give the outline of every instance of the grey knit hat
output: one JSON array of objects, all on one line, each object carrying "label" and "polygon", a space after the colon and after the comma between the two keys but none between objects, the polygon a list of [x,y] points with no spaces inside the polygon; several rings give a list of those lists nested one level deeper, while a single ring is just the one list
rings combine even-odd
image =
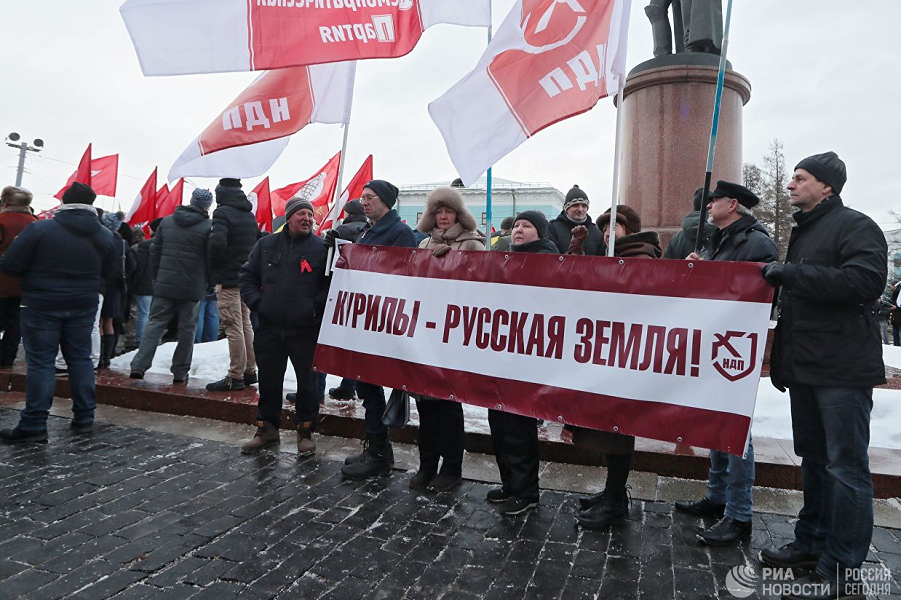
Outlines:
[{"label": "grey knit hat", "polygon": [[190,201],[190,204],[199,208],[207,212],[213,201],[213,194],[207,189],[197,188],[193,190]]}]

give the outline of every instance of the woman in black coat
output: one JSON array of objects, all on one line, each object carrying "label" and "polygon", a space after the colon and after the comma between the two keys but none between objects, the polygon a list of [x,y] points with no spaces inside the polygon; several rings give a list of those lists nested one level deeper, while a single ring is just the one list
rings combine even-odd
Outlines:
[{"label": "woman in black coat", "polygon": [[115,319],[121,324],[123,317],[126,313],[127,288],[126,283],[136,268],[136,261],[134,252],[118,232],[121,226],[124,215],[120,212],[115,213],[107,212],[100,216],[101,223],[113,233],[115,251],[122,265],[122,269],[119,276],[106,281],[101,312],[100,326],[101,330],[101,353],[99,367],[104,368],[109,366],[115,349],[117,337]]}]

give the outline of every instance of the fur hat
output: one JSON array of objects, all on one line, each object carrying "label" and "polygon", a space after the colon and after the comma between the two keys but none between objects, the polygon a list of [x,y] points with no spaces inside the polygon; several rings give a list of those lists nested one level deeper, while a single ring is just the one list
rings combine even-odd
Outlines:
[{"label": "fur hat", "polygon": [[580,189],[578,185],[574,185],[567,193],[563,207],[564,212],[568,210],[572,205],[580,203],[590,207],[590,203],[587,195],[584,191]]},{"label": "fur hat", "polygon": [[[641,220],[638,212],[626,205],[617,205],[616,221],[624,226],[628,232],[633,234],[641,232]],[[603,231],[604,227],[610,223],[610,208],[606,212],[599,216],[596,223],[599,229]]]},{"label": "fur hat", "polygon": [[90,186],[79,182],[74,182],[64,193],[62,199],[62,204],[83,204],[92,205],[96,198],[96,194]]},{"label": "fur hat", "polygon": [[795,169],[803,169],[809,172],[818,180],[831,187],[834,194],[839,195],[843,187],[847,180],[847,175],[845,163],[841,160],[835,152],[830,151],[825,153],[813,155],[804,159],[796,165]]},{"label": "fur hat", "polygon": [[5,186],[0,194],[0,201],[4,206],[13,207],[25,207],[30,205],[34,195],[28,190],[24,188],[13,186]]},{"label": "fur hat", "polygon": [[525,220],[530,222],[534,226],[538,233],[538,238],[543,238],[547,236],[549,226],[547,218],[542,212],[535,210],[528,210],[520,213],[515,217],[514,222],[521,220]]},{"label": "fur hat", "polygon": [[438,208],[445,207],[454,210],[457,214],[457,220],[465,231],[473,231],[477,229],[476,219],[466,207],[463,198],[456,189],[449,187],[441,187],[435,189],[428,195],[424,213],[417,225],[417,230],[423,233],[429,233],[437,226],[436,215]]},{"label": "fur hat", "polygon": [[382,180],[372,180],[365,185],[363,189],[368,188],[374,192],[389,209],[393,208],[397,201],[399,192],[398,188],[389,182]]}]

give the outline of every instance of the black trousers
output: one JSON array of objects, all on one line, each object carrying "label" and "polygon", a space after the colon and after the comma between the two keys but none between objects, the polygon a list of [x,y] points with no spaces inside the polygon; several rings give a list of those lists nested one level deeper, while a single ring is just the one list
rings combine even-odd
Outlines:
[{"label": "black trousers", "polygon": [[21,337],[20,314],[20,309],[21,297],[6,297],[0,299],[0,327],[2,327],[3,333],[2,341],[0,341],[0,367],[12,366],[16,358]]},{"label": "black trousers", "polygon": [[318,336],[318,329],[314,329],[299,335],[287,335],[269,324],[262,324],[255,333],[254,348],[258,371],[259,396],[257,420],[268,422],[276,426],[280,425],[283,403],[284,376],[289,358],[294,368],[297,381],[297,399],[295,405],[295,425],[305,424],[314,431],[318,423],[319,401],[316,378],[311,369]]},{"label": "black trousers", "polygon": [[510,495],[529,501],[537,501],[539,497],[539,465],[537,419],[489,409],[488,418],[494,450],[504,489]]},{"label": "black trousers", "polygon": [[419,437],[420,470],[434,473],[438,471],[439,460],[443,458],[441,472],[449,475],[460,476],[462,472],[462,465],[464,449],[464,421],[462,405],[456,402],[439,399],[425,398],[416,402],[420,422]]}]

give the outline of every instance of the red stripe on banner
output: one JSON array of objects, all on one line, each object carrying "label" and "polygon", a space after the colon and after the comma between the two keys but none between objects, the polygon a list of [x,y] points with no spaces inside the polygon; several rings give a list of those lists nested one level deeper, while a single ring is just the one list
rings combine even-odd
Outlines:
[{"label": "red stripe on banner", "polygon": [[455,251],[436,261],[429,250],[353,244],[342,246],[338,267],[392,275],[589,291],[698,299],[752,302],[771,304],[774,290],[761,276],[761,263],[713,261],[663,260],[507,252]]},{"label": "red stripe on banner", "polygon": [[465,403],[557,422],[724,451],[738,455],[742,454],[751,422],[746,416],[657,402],[632,400],[430,366],[318,344],[314,360],[315,370],[435,397],[451,399]]}]

